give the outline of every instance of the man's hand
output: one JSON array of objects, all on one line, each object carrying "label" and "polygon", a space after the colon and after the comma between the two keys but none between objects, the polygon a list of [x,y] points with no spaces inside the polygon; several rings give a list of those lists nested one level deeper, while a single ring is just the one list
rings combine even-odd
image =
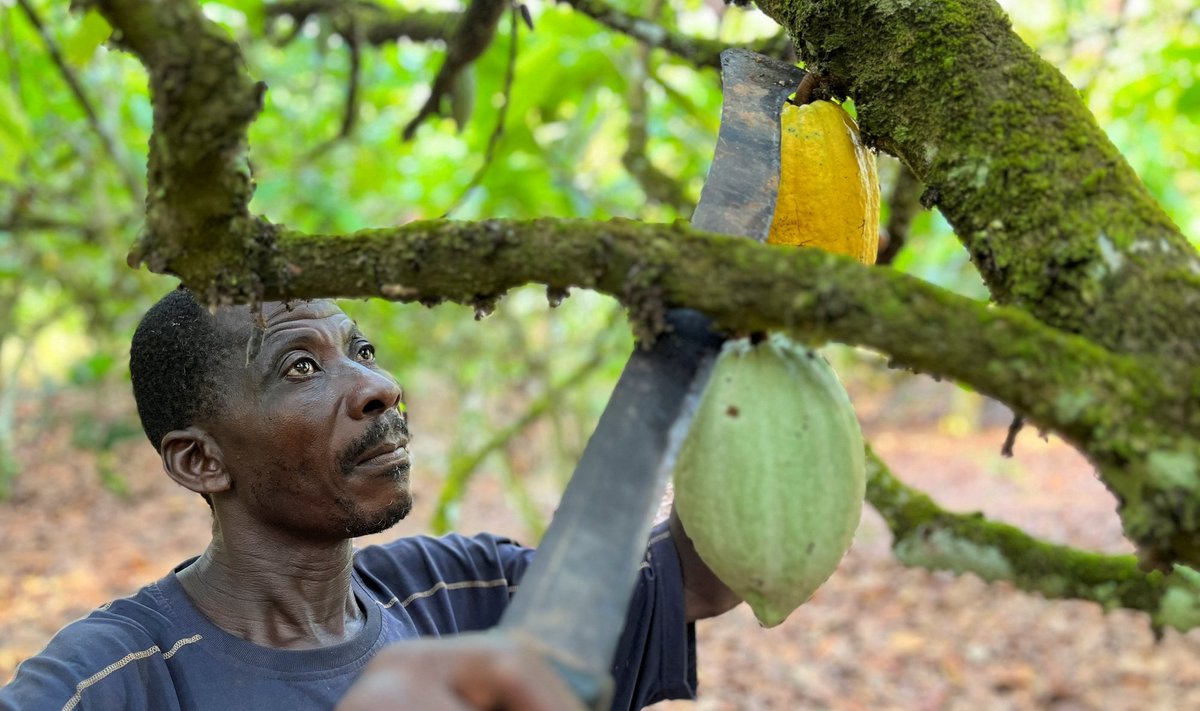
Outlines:
[{"label": "man's hand", "polygon": [[585,711],[561,679],[536,652],[510,639],[497,635],[466,635],[461,637],[398,643],[379,652],[337,707],[337,711],[478,711]]},{"label": "man's hand", "polygon": [[677,512],[672,505],[669,522],[669,529],[681,565],[684,589],[685,619],[689,622],[710,618],[723,614],[743,601],[717,576],[700,557],[691,539],[687,534]]}]

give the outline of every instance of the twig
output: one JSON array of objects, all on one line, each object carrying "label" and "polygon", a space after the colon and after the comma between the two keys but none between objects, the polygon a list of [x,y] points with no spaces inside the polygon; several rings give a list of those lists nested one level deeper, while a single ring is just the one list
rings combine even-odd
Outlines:
[{"label": "twig", "polygon": [[347,3],[342,0],[294,0],[296,1],[271,3],[264,8],[269,22],[281,17],[291,17],[294,23],[292,30],[285,36],[274,41],[279,44],[286,44],[296,37],[307,19],[315,15],[328,15],[333,22],[333,32],[344,35],[350,17],[361,30],[362,42],[374,46],[390,43],[402,37],[418,42],[449,39],[463,13],[450,11],[403,10],[361,1]]},{"label": "twig", "polygon": [[878,253],[876,263],[883,265],[891,264],[904,246],[906,242],[912,222],[922,209],[920,198],[923,188],[921,183],[910,169],[901,163],[888,201],[889,217],[883,233],[886,239]]},{"label": "twig", "polygon": [[1016,439],[1025,424],[1025,419],[1020,415],[1015,415],[1008,429],[1005,441],[1002,446],[1001,455],[1007,458],[1011,458],[1014,454],[1014,448]]},{"label": "twig", "polygon": [[305,158],[310,161],[325,153],[341,141],[350,137],[357,122],[361,73],[361,51],[360,47],[361,33],[358,28],[358,22],[352,16],[346,29],[338,32],[347,46],[349,61],[346,96],[344,102],[343,117],[337,134],[321,143],[306,153]]},{"label": "twig", "polygon": [[[491,437],[481,446],[469,453],[453,457],[435,509],[431,526],[435,532],[449,531],[452,525],[451,510],[452,504],[460,499],[466,486],[476,471],[489,456],[505,447],[532,424],[551,411],[557,405],[563,394],[577,387],[598,371],[605,361],[606,349],[596,344],[590,357],[581,363],[559,383],[550,386],[542,395],[532,402],[521,416]],[[623,314],[622,310],[614,308],[601,331],[601,337],[609,333],[611,327]]]},{"label": "twig", "polygon": [[505,478],[509,493],[514,499],[523,521],[534,538],[526,544],[534,544],[541,539],[547,526],[545,518],[539,509],[519,473],[517,463],[510,448],[504,448]]},{"label": "twig", "polygon": [[518,52],[519,29],[518,10],[515,4],[511,10],[510,31],[510,43],[508,59],[502,90],[503,101],[498,110],[497,118],[486,147],[482,163],[466,186],[455,200],[447,207],[442,216],[443,219],[447,217],[462,204],[472,191],[479,186],[494,160],[496,148],[503,133],[511,98],[512,89],[515,78],[515,69]]},{"label": "twig", "polygon": [[[626,169],[638,182],[649,201],[671,206],[678,212],[685,215],[690,214],[692,205],[676,179],[657,168],[650,160],[647,154],[647,95],[645,85],[650,73],[650,57],[652,45],[639,39],[627,80],[629,87],[628,99],[629,115],[628,138],[626,148],[622,156],[622,163]],[[662,0],[652,0],[647,7],[647,21],[657,21],[662,5]]]},{"label": "twig", "polygon": [[[668,30],[656,22],[626,13],[600,0],[559,0],[606,26],[657,48],[666,50],[699,67],[720,68],[720,52],[732,45],[716,40],[689,36]],[[792,52],[791,42],[784,31],[775,36],[744,45],[748,48],[766,55],[785,59],[790,57]]]},{"label": "twig", "polygon": [[591,357],[582,363],[560,383],[552,386],[531,404],[523,414],[506,427],[497,432],[476,450],[453,459],[440,495],[431,525],[435,531],[445,531],[451,528],[450,506],[460,498],[466,485],[487,457],[506,446],[510,441],[551,410],[563,393],[577,386],[598,370],[604,361],[604,350],[597,348]]},{"label": "twig", "polygon": [[27,212],[18,204],[0,223],[0,230],[9,231],[69,231],[78,232],[86,236],[115,229],[122,225],[118,223],[84,222],[76,222],[42,214],[31,214]]},{"label": "twig", "polygon": [[66,62],[62,55],[57,42],[50,34],[36,11],[27,0],[16,0],[39,35],[54,63],[87,117],[89,123],[98,136],[105,150],[113,161],[127,189],[136,202],[140,203],[145,198],[140,179],[134,175],[120,155],[116,142],[108,131],[103,127],[92,104],[86,95],[74,71]]},{"label": "twig", "polygon": [[350,136],[356,123],[358,111],[358,99],[361,76],[361,52],[360,48],[361,32],[357,22],[352,17],[350,24],[350,31],[342,37],[346,42],[349,53],[349,72],[348,83],[343,120],[337,138],[346,138]]},{"label": "twig", "polygon": [[471,4],[463,14],[452,36],[449,40],[445,59],[431,87],[430,95],[415,117],[406,126],[402,134],[405,141],[411,140],[417,129],[425,119],[439,111],[442,100],[454,84],[456,77],[468,65],[475,61],[487,49],[495,35],[496,26],[506,6],[505,0],[472,0]]}]

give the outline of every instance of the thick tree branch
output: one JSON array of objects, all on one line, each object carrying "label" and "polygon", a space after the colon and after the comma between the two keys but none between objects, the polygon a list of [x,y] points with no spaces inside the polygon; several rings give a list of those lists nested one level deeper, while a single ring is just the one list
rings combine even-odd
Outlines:
[{"label": "thick tree branch", "polygon": [[[657,226],[625,221],[608,222],[544,219],[527,222],[494,220],[475,223],[432,221],[346,235],[306,235],[282,230],[263,235],[267,247],[252,255],[228,254],[221,260],[230,270],[219,279],[228,298],[372,297],[431,303],[444,299],[486,304],[513,287],[536,282],[561,290],[574,286],[597,290],[620,299],[643,329],[652,331],[666,308],[685,305],[703,311],[728,328],[744,332],[784,328],[812,341],[828,339],[875,349],[907,367],[957,380],[1008,404],[1038,426],[1059,432],[1089,456],[1120,501],[1127,534],[1139,547],[1146,565],[1163,566],[1176,560],[1200,565],[1200,408],[1195,407],[1200,378],[1194,367],[1109,352],[1086,339],[1048,327],[1023,311],[976,302],[904,274],[861,265],[847,258],[818,251],[763,246],[745,240],[696,232],[684,224]],[[194,288],[209,285],[184,259],[168,266]],[[228,286],[255,283],[261,292],[230,291]]]},{"label": "thick tree branch", "polygon": [[893,534],[893,549],[897,558],[906,565],[958,573],[971,572],[987,581],[1006,580],[1023,590],[1052,598],[1089,600],[1100,604],[1107,610],[1119,607],[1148,612],[1156,631],[1168,626],[1184,632],[1200,625],[1200,572],[1179,566],[1169,576],[1157,571],[1146,573],[1140,571],[1133,555],[1104,555],[1040,541],[1010,525],[986,519],[981,514],[958,514],[945,511],[926,495],[900,482],[874,452],[868,450],[867,501],[882,515]]},{"label": "thick tree branch", "polygon": [[[459,25],[462,14],[457,12],[413,11],[381,6],[365,1],[345,3],[340,0],[294,0],[269,4],[266,10],[268,18],[290,17],[298,26],[312,16],[322,15],[332,19],[334,31],[343,34],[351,12],[362,27],[363,36],[369,44],[378,45],[394,41],[402,37],[415,41],[450,40],[455,27]],[[609,28],[671,53],[696,66],[720,69],[719,54],[730,45],[716,40],[688,36],[667,30],[657,23],[626,13],[598,0],[560,0]],[[785,31],[776,35],[750,44],[747,48],[781,58],[791,55],[792,46]]]},{"label": "thick tree branch", "polygon": [[260,234],[260,226],[247,209],[253,190],[246,155],[246,130],[260,110],[265,85],[249,80],[238,45],[219,27],[205,18],[196,3],[184,0],[147,3],[140,0],[99,0],[96,4],[115,31],[113,40],[136,54],[148,71],[155,120],[149,151],[146,231],[131,253],[130,260],[135,265],[147,256],[151,269],[160,270],[175,259],[186,255],[205,283],[224,271],[221,259],[230,251],[253,252],[253,239]]},{"label": "thick tree branch", "polygon": [[803,60],[841,92],[854,98],[863,132],[880,147],[900,157],[927,186],[926,204],[938,206],[954,227],[998,302],[1020,305],[1054,326],[1086,334],[1115,350],[1159,355],[1200,365],[1200,256],[1163,212],[1081,102],[1074,88],[1015,35],[1003,10],[992,0],[932,0],[912,4],[883,0],[763,0],[757,5],[791,32]]}]

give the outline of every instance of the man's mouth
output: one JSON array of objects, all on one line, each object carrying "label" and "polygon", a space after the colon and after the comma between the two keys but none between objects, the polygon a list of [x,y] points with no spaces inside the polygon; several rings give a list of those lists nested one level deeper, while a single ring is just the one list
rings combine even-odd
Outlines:
[{"label": "man's mouth", "polygon": [[390,439],[370,448],[359,457],[355,463],[356,467],[408,466],[409,460],[409,454],[407,450],[407,438]]},{"label": "man's mouth", "polygon": [[408,451],[409,438],[406,420],[397,412],[389,413],[373,423],[357,440],[349,446],[339,458],[339,463],[342,473],[348,477],[354,470],[364,468],[406,472],[410,464],[410,455]]}]

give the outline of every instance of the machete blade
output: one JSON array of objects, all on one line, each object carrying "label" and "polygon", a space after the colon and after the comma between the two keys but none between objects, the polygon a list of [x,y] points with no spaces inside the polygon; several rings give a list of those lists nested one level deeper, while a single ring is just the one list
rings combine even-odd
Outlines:
[{"label": "machete blade", "polygon": [[694,227],[708,231],[753,238],[761,242],[766,240],[774,213],[780,177],[780,124],[783,105],[802,80],[806,72],[794,66],[745,49],[733,48],[722,52],[723,103],[720,127],[714,158],[691,222]]},{"label": "machete blade", "polygon": [[[607,709],[611,693],[610,671],[652,524],[673,465],[723,339],[702,314],[682,309],[667,313],[668,330],[649,348],[637,348],[632,354],[570,480],[551,525],[499,626],[501,631],[539,648],[562,674],[578,697],[592,709]],[[779,182],[780,116],[783,104],[805,75],[799,68],[743,49],[722,52],[723,104],[721,126],[712,166],[691,222],[699,229],[765,240],[771,224]]]}]

